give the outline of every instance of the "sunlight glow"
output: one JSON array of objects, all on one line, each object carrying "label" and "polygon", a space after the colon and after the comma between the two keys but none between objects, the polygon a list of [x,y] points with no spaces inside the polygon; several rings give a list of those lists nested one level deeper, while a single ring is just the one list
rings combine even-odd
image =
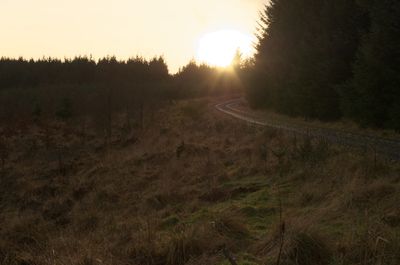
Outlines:
[{"label": "sunlight glow", "polygon": [[253,51],[253,41],[251,37],[238,31],[234,30],[221,30],[204,35],[200,40],[197,51],[197,56],[196,58],[198,62],[208,64],[212,66],[225,67],[231,65],[237,51],[238,49],[244,58],[251,56]]}]

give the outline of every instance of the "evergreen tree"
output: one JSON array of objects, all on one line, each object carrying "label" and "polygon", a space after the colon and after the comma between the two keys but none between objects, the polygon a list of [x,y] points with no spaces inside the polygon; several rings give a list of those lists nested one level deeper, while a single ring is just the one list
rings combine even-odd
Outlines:
[{"label": "evergreen tree", "polygon": [[355,78],[343,93],[343,107],[347,114],[366,126],[385,127],[400,130],[400,24],[400,2],[396,0],[364,0],[359,2],[368,10],[370,21],[370,27],[364,38],[359,50],[357,60],[354,68]]},{"label": "evergreen tree", "polygon": [[352,77],[352,63],[359,41],[359,30],[363,25],[363,13],[354,0],[272,0],[270,4],[266,6],[262,20],[262,27],[256,54],[253,81],[250,85],[249,98],[253,105],[266,106],[288,114],[321,119],[334,119],[340,117],[341,113],[339,105],[340,101],[337,87]]}]

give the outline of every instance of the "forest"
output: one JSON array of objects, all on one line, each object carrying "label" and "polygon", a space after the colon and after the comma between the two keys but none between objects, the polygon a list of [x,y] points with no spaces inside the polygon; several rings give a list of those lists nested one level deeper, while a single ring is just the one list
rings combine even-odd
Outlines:
[{"label": "forest", "polygon": [[365,127],[400,129],[400,56],[399,52],[400,42],[400,1],[391,0],[272,0],[263,13],[260,23],[259,39],[251,83],[247,84],[248,98],[254,107],[272,109],[289,115],[322,120],[333,120],[344,118],[353,120]]},{"label": "forest", "polygon": [[134,111],[143,109],[143,105],[149,105],[159,100],[167,89],[166,85],[170,77],[165,63],[162,58],[157,58],[147,61],[139,57],[122,62],[113,57],[104,58],[97,61],[84,57],[78,57],[71,60],[61,60],[50,58],[38,60],[25,60],[21,58],[17,60],[3,58],[0,62],[0,77],[1,109],[2,121],[11,123],[41,121],[55,118],[65,120],[89,116],[96,117],[101,121],[109,120],[112,113],[123,111],[129,115]]},{"label": "forest", "polygon": [[63,60],[52,58],[46,58],[35,60],[0,58],[0,117],[3,124],[30,123],[53,119],[65,121],[74,120],[90,119],[95,121],[100,129],[110,132],[112,125],[112,116],[122,114],[126,115],[127,127],[134,125],[143,127],[144,112],[151,112],[164,103],[179,99],[217,95],[225,95],[235,93],[244,88],[239,76],[243,72],[238,64],[233,71],[224,70],[191,61],[173,76],[169,73],[167,64],[161,56],[149,60],[139,57],[132,58],[126,61],[118,60],[114,57],[107,57],[97,60],[86,57],[77,57]]}]

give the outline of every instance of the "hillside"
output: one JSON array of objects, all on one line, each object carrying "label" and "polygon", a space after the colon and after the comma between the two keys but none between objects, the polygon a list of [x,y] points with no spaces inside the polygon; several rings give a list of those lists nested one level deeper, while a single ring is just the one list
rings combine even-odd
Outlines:
[{"label": "hillside", "polygon": [[366,152],[347,149],[316,139],[297,138],[282,131],[252,126],[234,120],[216,111],[212,99],[173,102],[163,106],[147,119],[143,130],[136,127],[131,130],[123,127],[123,117],[114,124],[113,137],[106,142],[93,127],[57,122],[1,129],[2,140],[0,145],[2,162],[0,184],[0,264],[83,264],[135,264],[140,265],[229,264],[227,256],[236,258],[238,264],[277,264],[277,258],[281,256],[280,264],[316,265],[363,264],[400,264],[400,167],[398,162]]}]

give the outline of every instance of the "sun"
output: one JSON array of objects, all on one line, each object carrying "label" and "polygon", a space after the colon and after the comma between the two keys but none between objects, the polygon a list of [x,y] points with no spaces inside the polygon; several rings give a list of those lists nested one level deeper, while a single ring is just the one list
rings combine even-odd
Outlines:
[{"label": "sun", "polygon": [[253,40],[251,36],[244,34],[239,31],[235,30],[221,30],[215,32],[209,33],[203,36],[200,40],[198,46],[196,59],[201,63],[205,63],[212,66],[223,67],[227,67],[231,65],[237,51],[239,50],[244,57],[250,57],[253,51]]}]

